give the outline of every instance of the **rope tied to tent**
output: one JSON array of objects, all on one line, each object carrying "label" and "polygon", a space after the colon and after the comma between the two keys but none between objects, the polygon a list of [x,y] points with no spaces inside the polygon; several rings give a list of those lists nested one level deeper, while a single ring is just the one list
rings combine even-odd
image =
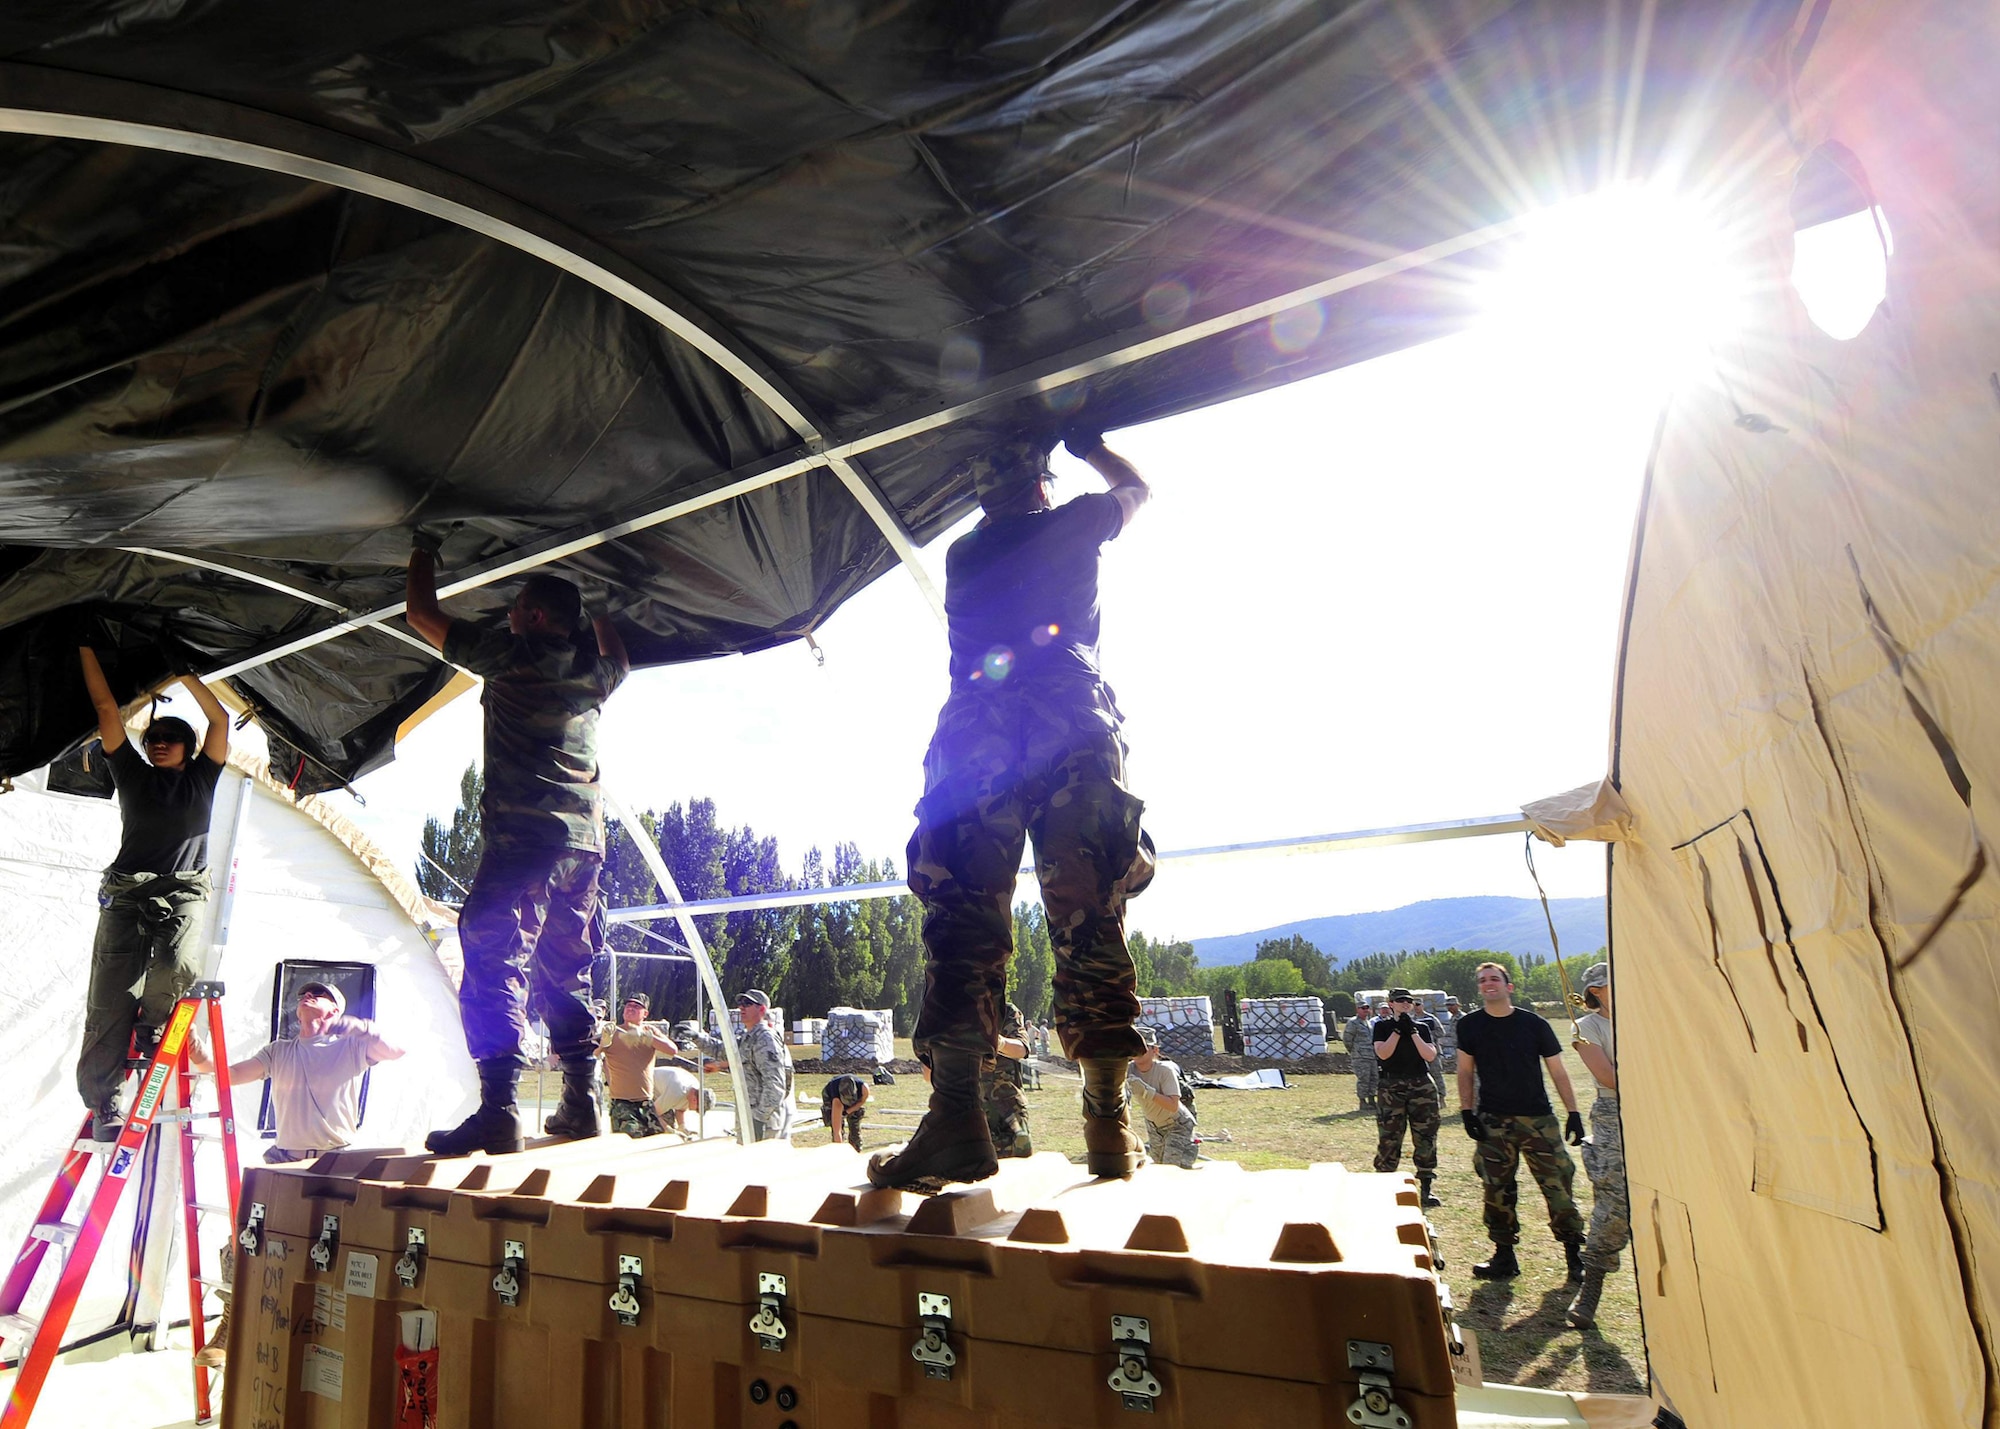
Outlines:
[{"label": "rope tied to tent", "polygon": [[1550,936],[1558,977],[1564,992],[1564,1003],[1572,1022],[1573,1031],[1582,1036],[1576,1024],[1577,1015],[1587,1009],[1584,999],[1570,987],[1559,946],[1559,941],[1548,900],[1538,875],[1533,855],[1534,833],[1524,835],[1524,854],[1527,868],[1536,888]]}]

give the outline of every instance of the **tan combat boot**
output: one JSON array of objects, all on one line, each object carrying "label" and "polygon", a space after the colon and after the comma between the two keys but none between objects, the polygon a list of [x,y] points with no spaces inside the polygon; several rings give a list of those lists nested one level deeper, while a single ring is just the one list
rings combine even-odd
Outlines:
[{"label": "tan combat boot", "polygon": [[1083,1079],[1084,1131],[1087,1170],[1096,1177],[1127,1177],[1146,1161],[1144,1145],[1129,1129],[1126,1084],[1131,1059],[1124,1057],[1098,1057],[1078,1059]]},{"label": "tan combat boot", "polygon": [[931,1054],[932,1092],[928,1108],[911,1140],[896,1152],[879,1152],[868,1162],[868,1180],[876,1187],[934,1191],[947,1183],[985,1180],[998,1170],[998,1161],[979,1096],[980,1054],[940,1049]]}]

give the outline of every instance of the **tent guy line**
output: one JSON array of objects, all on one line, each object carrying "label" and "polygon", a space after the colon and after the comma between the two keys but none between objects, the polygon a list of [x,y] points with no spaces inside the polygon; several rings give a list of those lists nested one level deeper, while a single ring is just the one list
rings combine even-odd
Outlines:
[{"label": "tent guy line", "polygon": [[[1299,854],[1381,847],[1531,831],[1535,824],[1517,813],[1185,849],[1156,854],[1157,862],[1192,862],[1272,854]],[[610,909],[605,912],[606,923],[633,923],[673,917],[685,920],[695,915],[761,910],[901,896],[911,891],[902,879],[804,889],[777,890],[761,893]],[[1033,863],[1023,865],[1017,873],[1033,876]]]}]

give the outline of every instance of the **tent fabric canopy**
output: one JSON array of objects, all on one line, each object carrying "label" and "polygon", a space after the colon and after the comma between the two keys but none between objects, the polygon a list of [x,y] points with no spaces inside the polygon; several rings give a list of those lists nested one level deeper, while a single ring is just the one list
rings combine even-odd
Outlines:
[{"label": "tent fabric canopy", "polygon": [[[89,731],[72,645],[100,642],[121,696],[183,666],[230,672],[305,789],[331,787],[390,757],[395,728],[451,676],[393,622],[313,644],[342,621],[393,614],[412,526],[448,527],[442,566],[462,614],[492,615],[504,598],[485,583],[548,560],[615,616],[642,665],[752,650],[797,637],[972,504],[956,465],[1000,428],[1120,427],[1352,362],[1445,332],[1466,316],[1456,269],[1492,261],[1476,235],[1535,204],[1652,167],[1686,118],[1793,7],[1670,1],[1636,10],[1477,0],[1445,10],[1312,0],[898,6],[751,4],[274,7],[235,0],[195,7],[113,1],[11,5],[0,20],[0,773],[42,764]],[[1254,309],[1329,284],[1279,322]]]}]

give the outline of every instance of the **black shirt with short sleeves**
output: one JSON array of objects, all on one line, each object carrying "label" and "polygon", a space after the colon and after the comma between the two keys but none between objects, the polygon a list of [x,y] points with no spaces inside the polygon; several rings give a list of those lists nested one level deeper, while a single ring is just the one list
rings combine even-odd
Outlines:
[{"label": "black shirt with short sleeves", "polygon": [[868,1096],[868,1089],[858,1076],[843,1074],[829,1080],[823,1089],[822,1100],[822,1122],[829,1127],[832,1123],[832,1109],[836,1099],[849,1114]]},{"label": "black shirt with short sleeves", "polygon": [[1466,1014],[1458,1022],[1458,1050],[1473,1057],[1479,1085],[1478,1111],[1506,1116],[1545,1116],[1553,1114],[1543,1076],[1543,1058],[1559,1055],[1562,1049],[1549,1022],[1528,1009],[1516,1007],[1509,1016],[1495,1017],[1481,1009]]},{"label": "black shirt with short sleeves", "polygon": [[223,767],[196,748],[189,751],[182,769],[162,769],[149,764],[127,739],[107,756],[121,814],[121,844],[109,870],[120,873],[170,874],[201,871],[208,866],[207,844],[215,793]]},{"label": "black shirt with short sleeves", "polygon": [[[1416,1046],[1416,1039],[1421,1037],[1435,1049],[1440,1033],[1433,1019],[1426,1015],[1412,1017],[1414,1033],[1404,1037],[1395,1050],[1386,1058],[1379,1058],[1381,1076],[1386,1078],[1419,1080],[1429,1077],[1431,1063],[1425,1060]],[[1375,1044],[1385,1043],[1400,1030],[1397,1018],[1386,1018],[1373,1025],[1373,1040]]]},{"label": "black shirt with short sleeves", "polygon": [[1101,547],[1120,533],[1124,520],[1123,506],[1109,492],[1081,496],[1055,508],[986,520],[951,546],[946,559],[946,604],[953,682],[1004,681],[1035,673],[1078,673],[1097,678],[1100,622],[1098,582]]}]

